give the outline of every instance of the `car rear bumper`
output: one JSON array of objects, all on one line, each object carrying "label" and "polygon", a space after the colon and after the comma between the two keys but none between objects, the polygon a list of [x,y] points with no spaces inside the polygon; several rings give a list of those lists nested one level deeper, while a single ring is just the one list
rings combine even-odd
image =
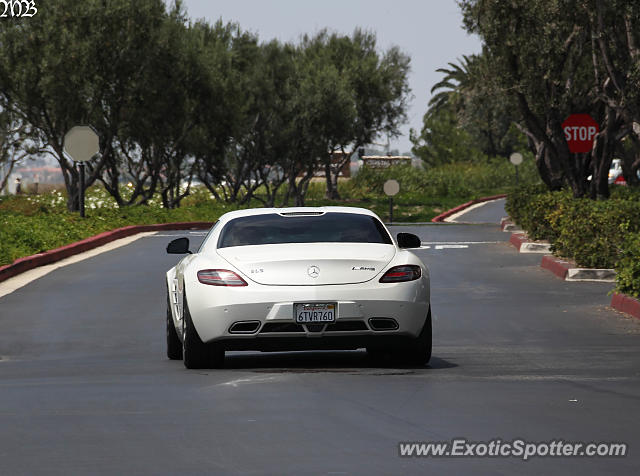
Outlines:
[{"label": "car rear bumper", "polygon": [[[396,339],[399,346],[409,338],[416,338],[424,326],[430,300],[428,279],[424,277],[415,281],[391,284],[373,283],[350,285],[305,286],[276,286],[252,285],[251,290],[244,288],[215,287],[194,283],[187,283],[187,300],[191,318],[200,338],[205,342],[219,342],[230,350],[333,349],[359,348],[377,344],[382,340],[391,345]],[[337,302],[337,314],[335,323],[327,325],[299,325],[294,320],[294,303],[313,303],[318,302]],[[389,319],[388,323],[396,322],[397,328],[379,328],[372,319]],[[251,332],[236,333],[237,323],[253,323]]]}]

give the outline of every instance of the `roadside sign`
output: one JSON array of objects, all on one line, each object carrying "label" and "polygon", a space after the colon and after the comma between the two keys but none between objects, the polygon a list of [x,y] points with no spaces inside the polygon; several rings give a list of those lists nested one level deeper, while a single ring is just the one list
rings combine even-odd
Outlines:
[{"label": "roadside sign", "polygon": [[390,179],[385,182],[383,187],[384,193],[388,196],[394,196],[399,192],[400,188],[399,182],[393,179]]},{"label": "roadside sign", "polygon": [[520,165],[523,161],[523,156],[519,152],[515,152],[511,154],[509,159],[511,163],[515,166],[515,174],[516,186],[520,185],[519,184],[518,169],[518,165]]},{"label": "roadside sign", "polygon": [[571,114],[562,124],[562,128],[571,153],[586,153],[592,150],[595,137],[599,131],[599,124],[588,114]]},{"label": "roadside sign", "polygon": [[99,138],[95,131],[89,126],[75,126],[67,132],[64,138],[64,150],[75,162],[86,162],[99,152]]},{"label": "roadside sign", "polygon": [[84,193],[85,191],[85,162],[88,161],[99,152],[99,137],[92,127],[88,126],[75,126],[66,133],[64,139],[64,150],[74,161],[78,163],[79,175],[79,207],[80,215],[83,219],[85,215]]},{"label": "roadside sign", "polygon": [[389,179],[384,183],[383,188],[384,193],[389,197],[389,223],[393,223],[393,197],[399,192],[400,188],[399,182],[393,179]]}]

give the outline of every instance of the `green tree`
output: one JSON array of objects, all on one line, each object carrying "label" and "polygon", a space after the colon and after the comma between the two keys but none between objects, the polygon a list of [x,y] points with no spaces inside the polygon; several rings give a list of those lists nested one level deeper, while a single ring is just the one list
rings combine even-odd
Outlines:
[{"label": "green tree", "polygon": [[[158,83],[165,73],[159,70],[159,58],[164,59],[171,49],[168,44],[172,34],[182,33],[182,18],[167,14],[164,5],[155,1],[145,0],[141,2],[122,1],[106,12],[110,16],[98,18],[92,34],[88,61],[95,72],[90,79],[91,90],[99,93],[91,99],[96,102],[89,120],[100,133],[104,167],[98,178],[120,206],[145,203],[158,191],[161,181],[160,169],[163,165],[140,138],[145,140],[162,126],[157,122],[151,125],[148,120],[160,116],[158,112],[165,103],[154,97]],[[125,195],[122,194],[121,185],[123,181],[131,181],[135,187]],[[175,95],[179,87],[174,86],[173,90],[166,89],[164,94]],[[178,2],[173,10],[180,8]]]},{"label": "green tree", "polygon": [[463,101],[464,96],[472,89],[474,78],[472,72],[472,65],[478,56],[472,55],[470,56],[464,55],[458,64],[452,62],[448,63],[448,68],[439,68],[435,71],[445,75],[443,79],[434,85],[431,89],[432,97],[429,102],[429,109],[436,111],[442,108],[447,107],[453,108],[457,112],[464,108]]},{"label": "green tree", "polygon": [[207,159],[212,167],[221,158],[222,150],[229,137],[229,117],[233,112],[226,99],[228,75],[231,70],[231,45],[236,25],[218,23],[212,26],[200,21],[190,25],[181,6],[178,2],[171,11],[156,55],[153,60],[142,96],[143,108],[139,108],[138,127],[133,136],[153,164],[159,165],[158,190],[167,209],[179,206],[182,199],[190,193],[191,183],[198,170],[198,160]]},{"label": "green tree", "polygon": [[[539,0],[535,1],[465,0],[461,3],[467,28],[482,37],[490,71],[502,89],[516,104],[521,118],[521,126],[527,135],[536,154],[536,160],[542,179],[552,190],[567,184],[575,196],[609,197],[607,175],[615,151],[623,137],[634,134],[632,125],[637,119],[638,64],[637,31],[632,27],[637,23],[640,8],[636,2],[589,0]],[[565,118],[572,113],[589,113],[601,124],[601,130],[590,153],[574,155],[570,153],[561,125]],[[590,185],[586,178],[593,175]]]},{"label": "green tree", "polygon": [[7,185],[9,178],[15,167],[31,154],[41,152],[37,146],[29,139],[31,136],[29,128],[12,110],[9,105],[6,97],[0,95],[0,195]]},{"label": "green tree", "polygon": [[30,127],[35,141],[43,144],[57,160],[61,168],[68,194],[68,209],[77,211],[79,191],[79,172],[74,163],[63,153],[63,137],[71,127],[78,124],[93,124],[99,132],[102,153],[87,164],[89,174],[86,187],[101,179],[106,165],[116,170],[113,144],[115,137],[131,115],[142,75],[147,63],[145,59],[156,28],[166,17],[163,0],[115,0],[108,2],[97,0],[53,0],[40,6],[38,16],[0,23],[0,92],[10,99],[15,114]]},{"label": "green tree", "polygon": [[[226,74],[227,80],[224,102],[217,102],[225,107],[219,110],[225,117],[204,122],[204,131],[215,128],[202,136],[207,143],[212,135],[224,139],[226,133],[227,141],[214,148],[203,143],[203,149],[212,153],[199,156],[199,177],[214,195],[218,196],[220,189],[224,199],[233,202],[250,200],[257,188],[262,185],[267,191],[266,204],[272,205],[279,184],[267,179],[267,169],[279,159],[282,149],[279,143],[283,129],[279,119],[282,107],[281,95],[286,84],[291,65],[287,52],[277,40],[264,45],[258,45],[257,37],[237,30],[230,44],[231,58],[230,71]],[[224,123],[228,125],[224,135],[217,132]]]},{"label": "green tree", "polygon": [[522,147],[524,138],[512,125],[519,119],[516,109],[508,97],[501,93],[489,73],[484,55],[463,56],[459,63],[450,63],[448,67],[436,70],[446,76],[430,89],[433,94],[423,120],[424,126],[419,136],[412,130],[412,140],[414,144],[414,152],[429,164],[456,161],[474,160],[483,155],[488,157],[509,156],[513,151]]},{"label": "green tree", "polygon": [[[326,198],[339,199],[338,184],[338,174],[342,167],[350,161],[354,152],[365,145],[372,142],[380,135],[394,137],[399,134],[399,128],[406,120],[407,99],[410,91],[407,78],[409,70],[410,58],[396,47],[380,52],[374,33],[356,29],[351,36],[323,31],[312,37],[304,37],[301,46],[301,56],[309,65],[313,74],[322,76],[314,81],[314,86],[325,95],[324,102],[332,107],[322,112],[326,118],[322,120],[321,128],[326,148],[321,157],[321,163],[325,170],[327,189]],[[337,163],[332,163],[333,152],[341,152],[342,159]]]},{"label": "green tree", "polygon": [[[640,164],[640,33],[637,26],[640,22],[640,6],[637,2],[590,0],[580,2],[582,9],[588,14],[593,50],[592,57],[594,72],[595,86],[599,99],[604,105],[606,117],[605,127],[596,144],[595,152],[606,156],[616,153],[622,158],[623,172],[629,186],[640,186],[637,174]],[[602,190],[605,186],[607,169],[601,160],[598,187]]]},{"label": "green tree", "polygon": [[429,110],[423,117],[423,126],[419,136],[414,135],[416,131],[412,131],[411,139],[414,145],[412,150],[415,155],[423,160],[424,164],[431,167],[454,162],[465,161],[477,161],[486,159],[485,155],[477,148],[471,135],[464,129],[459,126],[456,112],[453,108],[453,103],[447,102]]}]

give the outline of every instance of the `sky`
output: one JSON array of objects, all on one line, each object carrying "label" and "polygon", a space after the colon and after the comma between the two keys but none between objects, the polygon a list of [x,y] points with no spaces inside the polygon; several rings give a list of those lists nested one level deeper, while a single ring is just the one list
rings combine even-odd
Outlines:
[{"label": "sky", "polygon": [[[379,47],[384,50],[392,46],[397,46],[411,57],[411,71],[408,81],[412,91],[408,112],[408,123],[401,128],[401,137],[391,141],[391,149],[398,149],[402,153],[410,151],[412,145],[409,139],[410,128],[420,131],[432,88],[443,76],[435,70],[465,55],[481,52],[481,42],[477,36],[467,34],[462,27],[462,16],[455,0],[325,0],[319,1],[292,0],[183,0],[191,19],[205,18],[212,23],[221,18],[225,22],[237,22],[242,29],[257,33],[262,42],[276,38],[284,42],[297,42],[303,34],[313,34],[325,28],[343,34],[351,34],[356,26],[376,33]],[[386,137],[380,139],[381,144],[386,142]]]}]

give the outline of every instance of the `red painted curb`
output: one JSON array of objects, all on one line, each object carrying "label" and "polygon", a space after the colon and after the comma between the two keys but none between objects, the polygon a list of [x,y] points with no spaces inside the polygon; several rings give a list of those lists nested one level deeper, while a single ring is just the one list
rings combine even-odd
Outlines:
[{"label": "red painted curb", "polygon": [[137,225],[129,226],[105,232],[99,234],[74,243],[41,253],[17,259],[13,263],[0,267],[0,282],[10,278],[16,275],[34,268],[59,261],[73,255],[98,247],[115,240],[143,232],[169,230],[206,229],[210,228],[213,223],[207,222],[181,222],[177,223],[171,223],[144,225]]},{"label": "red painted curb", "polygon": [[528,242],[528,237],[523,233],[512,233],[509,241],[519,251],[522,244],[526,242]]},{"label": "red painted curb", "polygon": [[475,199],[458,206],[457,206],[438,215],[430,220],[433,222],[443,222],[445,218],[450,216],[475,204],[493,200],[507,197],[506,193],[497,195]]},{"label": "red painted curb", "polygon": [[560,259],[550,255],[543,255],[541,263],[541,267],[549,270],[555,274],[562,279],[565,279],[569,269],[575,267],[575,265],[569,262]]},{"label": "red painted curb", "polygon": [[628,314],[636,318],[640,318],[640,300],[638,299],[624,294],[614,293],[612,297],[611,306],[615,309]]}]

